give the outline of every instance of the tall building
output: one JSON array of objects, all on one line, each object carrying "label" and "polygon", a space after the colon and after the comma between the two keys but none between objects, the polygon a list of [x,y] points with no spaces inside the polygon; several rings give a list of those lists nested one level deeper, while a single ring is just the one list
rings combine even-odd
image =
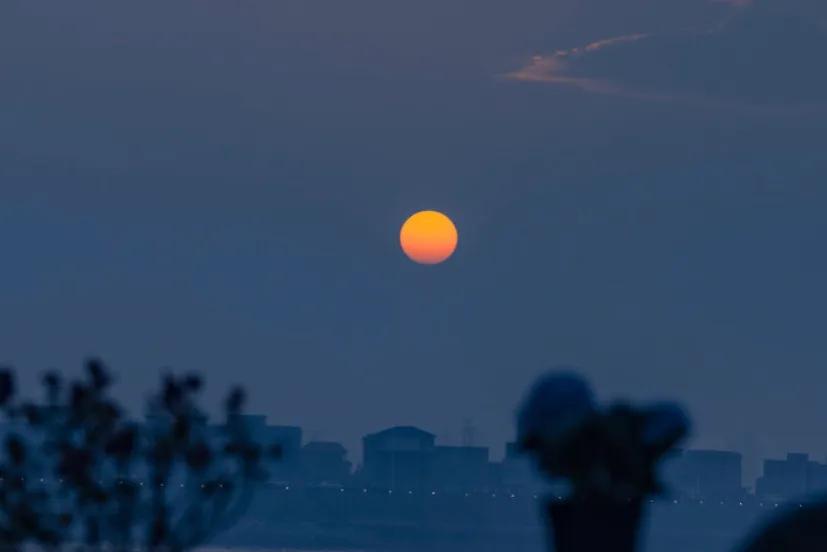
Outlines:
[{"label": "tall building", "polygon": [[827,491],[827,465],[810,460],[808,454],[798,453],[788,453],[785,460],[777,460],[769,459],[764,461],[763,474],[756,482],[756,495],[766,500],[785,501],[811,493],[821,493]]},{"label": "tall building", "polygon": [[398,426],[365,436],[363,440],[363,468],[361,476],[365,484],[382,489],[395,490],[421,490],[429,483],[430,465],[434,448],[435,436],[428,432],[412,426]]}]

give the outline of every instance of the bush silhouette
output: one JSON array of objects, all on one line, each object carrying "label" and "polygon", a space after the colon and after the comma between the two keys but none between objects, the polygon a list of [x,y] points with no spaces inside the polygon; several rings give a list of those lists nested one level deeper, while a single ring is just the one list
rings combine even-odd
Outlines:
[{"label": "bush silhouette", "polygon": [[196,375],[166,376],[148,404],[146,420],[131,419],[109,392],[111,381],[108,371],[98,359],[86,363],[86,377],[65,383],[58,373],[50,372],[42,378],[44,397],[42,403],[17,399],[14,374],[11,369],[0,369],[0,410],[6,421],[0,458],[0,545],[11,550],[30,543],[49,548],[71,545],[120,549],[147,548],[180,551],[202,544],[237,520],[248,505],[256,484],[266,481],[265,463],[280,456],[279,446],[257,443],[244,424],[243,411],[245,395],[241,389],[230,390],[224,405],[225,424],[211,427],[198,401],[203,381]]}]

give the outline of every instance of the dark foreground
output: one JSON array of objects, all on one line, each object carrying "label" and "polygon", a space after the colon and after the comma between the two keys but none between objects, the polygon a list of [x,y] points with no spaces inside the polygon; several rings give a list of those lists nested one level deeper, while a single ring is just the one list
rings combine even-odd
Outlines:
[{"label": "dark foreground", "polygon": [[[271,486],[258,494],[248,513],[238,524],[219,539],[217,545],[234,547],[345,550],[370,550],[407,549],[443,551],[471,550],[514,551],[543,550],[545,527],[538,515],[543,498],[534,494],[516,495],[373,491],[361,489],[292,489],[280,486]],[[770,516],[783,510],[784,506],[753,501],[687,502],[661,500],[649,504],[644,531],[647,552],[720,552],[732,550],[749,532]]]}]

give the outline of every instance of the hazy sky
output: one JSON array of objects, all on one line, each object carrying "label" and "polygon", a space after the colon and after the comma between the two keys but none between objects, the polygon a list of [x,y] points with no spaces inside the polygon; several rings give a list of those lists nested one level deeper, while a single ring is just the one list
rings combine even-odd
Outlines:
[{"label": "hazy sky", "polygon": [[[254,408],[278,423],[301,423],[310,438],[343,439],[352,448],[362,434],[392,424],[418,424],[456,442],[464,418],[473,419],[482,441],[498,446],[511,436],[514,406],[534,377],[555,364],[580,365],[603,397],[678,398],[692,411],[697,446],[741,448],[753,456],[800,449],[824,456],[827,376],[826,212],[827,10],[822,0],[769,0],[755,4],[699,0],[145,0],[140,2],[4,0],[0,8],[0,361],[16,365],[30,384],[48,366],[75,370],[87,354],[100,354],[118,371],[121,394],[137,406],[164,366],[204,372],[214,393],[237,381],[249,387]],[[447,212],[460,228],[460,248],[448,263],[434,267],[415,266],[399,252],[397,231],[406,216],[423,207]]]}]

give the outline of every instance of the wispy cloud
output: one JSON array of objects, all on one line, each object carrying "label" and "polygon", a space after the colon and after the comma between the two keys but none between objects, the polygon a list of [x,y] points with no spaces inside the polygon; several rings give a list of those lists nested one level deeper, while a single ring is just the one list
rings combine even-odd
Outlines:
[{"label": "wispy cloud", "polygon": [[522,66],[505,76],[513,81],[570,85],[589,92],[659,100],[672,99],[703,99],[707,101],[734,101],[749,104],[799,106],[827,103],[827,76],[820,69],[823,55],[827,50],[827,32],[811,19],[782,15],[750,6],[723,25],[707,30],[668,34],[638,33],[608,38],[579,47],[534,56]]},{"label": "wispy cloud", "polygon": [[597,91],[605,87],[608,83],[599,84],[595,79],[577,77],[570,74],[569,69],[572,63],[576,62],[576,58],[620,44],[638,41],[647,38],[648,34],[632,34],[600,40],[583,46],[565,50],[559,50],[547,55],[534,55],[528,64],[506,75],[510,79],[521,81],[532,82],[553,82],[579,85],[585,89],[593,88]]}]

